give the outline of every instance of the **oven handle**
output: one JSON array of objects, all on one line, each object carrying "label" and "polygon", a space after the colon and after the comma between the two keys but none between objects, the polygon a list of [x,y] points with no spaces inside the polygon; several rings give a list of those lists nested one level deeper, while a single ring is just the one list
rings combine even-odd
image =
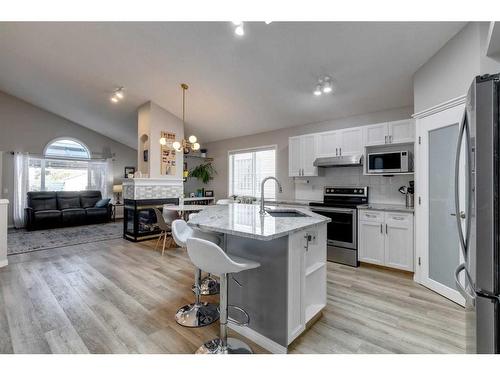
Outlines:
[{"label": "oven handle", "polygon": [[313,212],[317,211],[322,212],[334,212],[349,213],[353,213],[357,211],[356,209],[352,209],[334,208],[322,208],[310,207],[310,210]]}]

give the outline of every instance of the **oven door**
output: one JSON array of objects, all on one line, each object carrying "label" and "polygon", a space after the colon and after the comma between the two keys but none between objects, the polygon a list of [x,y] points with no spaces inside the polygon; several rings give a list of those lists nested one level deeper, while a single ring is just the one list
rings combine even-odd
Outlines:
[{"label": "oven door", "polygon": [[357,209],[313,207],[311,211],[323,216],[329,217],[332,221],[327,224],[327,243],[330,245],[352,249],[357,249],[357,234],[356,230],[357,220]]}]

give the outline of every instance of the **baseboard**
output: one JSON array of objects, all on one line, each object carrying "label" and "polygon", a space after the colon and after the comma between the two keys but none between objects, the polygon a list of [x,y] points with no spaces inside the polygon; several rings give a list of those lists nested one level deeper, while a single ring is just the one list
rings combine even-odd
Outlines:
[{"label": "baseboard", "polygon": [[228,327],[257,344],[263,348],[274,354],[287,354],[287,348],[283,346],[264,336],[248,327],[240,326],[230,322],[228,322]]},{"label": "baseboard", "polygon": [[0,262],[0,268],[1,268],[8,265],[8,260],[6,259],[1,261]]}]

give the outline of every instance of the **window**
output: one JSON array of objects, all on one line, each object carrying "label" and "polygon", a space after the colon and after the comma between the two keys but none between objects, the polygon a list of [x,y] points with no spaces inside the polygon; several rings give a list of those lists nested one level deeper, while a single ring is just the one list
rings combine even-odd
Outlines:
[{"label": "window", "polygon": [[[264,178],[270,176],[275,176],[276,154],[276,146],[270,146],[249,150],[229,151],[229,195],[260,197],[260,187],[261,183]],[[276,186],[273,181],[265,185],[265,194],[266,198],[275,198],[276,194]]]},{"label": "window", "polygon": [[90,153],[86,146],[78,141],[70,139],[58,139],[51,142],[45,149],[44,156],[49,157],[79,159],[90,159]]},{"label": "window", "polygon": [[103,196],[107,196],[107,186],[108,166],[106,161],[102,160],[90,160],[90,153],[87,147],[75,140],[69,139],[59,139],[50,143],[45,149],[44,157],[29,157],[28,168],[28,183],[29,191],[76,191],[92,189],[101,191]]}]

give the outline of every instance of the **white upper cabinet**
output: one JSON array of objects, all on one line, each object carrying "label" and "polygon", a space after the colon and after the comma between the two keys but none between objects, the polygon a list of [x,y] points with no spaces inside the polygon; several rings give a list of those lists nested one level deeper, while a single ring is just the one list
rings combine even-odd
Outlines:
[{"label": "white upper cabinet", "polygon": [[415,125],[413,119],[408,119],[386,123],[371,125],[364,127],[364,138],[365,146],[375,146],[388,144],[409,143],[414,142],[415,136]]},{"label": "white upper cabinet", "polygon": [[381,123],[379,124],[371,125],[363,127],[364,133],[364,140],[365,146],[372,146],[379,145],[387,143],[388,127],[387,123]]},{"label": "white upper cabinet", "polygon": [[320,157],[345,156],[363,153],[363,135],[362,128],[350,128],[348,129],[321,133],[317,134],[317,156]]},{"label": "white upper cabinet", "polygon": [[353,129],[347,129],[340,131],[340,136],[341,140],[339,148],[339,154],[348,156],[349,155],[358,155],[363,153],[363,133],[362,128],[355,128]]},{"label": "white upper cabinet", "polygon": [[403,120],[389,123],[389,131],[390,143],[409,143],[414,142],[415,138],[415,122],[411,119]]},{"label": "white upper cabinet", "polygon": [[318,176],[318,168],[313,166],[313,163],[316,157],[316,149],[317,143],[315,134],[308,134],[310,135],[298,136],[289,138],[289,177],[297,177]]},{"label": "white upper cabinet", "polygon": [[301,137],[301,147],[302,169],[302,176],[318,176],[318,168],[313,166],[314,161],[316,158],[316,146],[317,144],[316,139],[317,139],[316,135],[312,134],[313,135],[306,135]]},{"label": "white upper cabinet", "polygon": [[339,151],[340,135],[338,131],[332,131],[330,132],[319,133],[317,139],[317,156],[320,157],[339,156]]},{"label": "white upper cabinet", "polygon": [[300,157],[301,151],[301,141],[300,137],[289,137],[289,177],[296,177],[301,175],[301,161]]}]

